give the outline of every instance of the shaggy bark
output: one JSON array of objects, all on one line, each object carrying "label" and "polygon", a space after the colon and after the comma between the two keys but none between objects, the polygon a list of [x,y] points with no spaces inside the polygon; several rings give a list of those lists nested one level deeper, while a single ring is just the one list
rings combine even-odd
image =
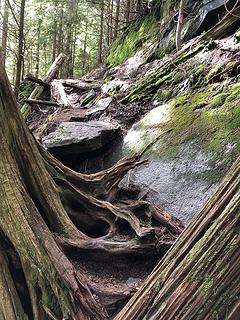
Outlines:
[{"label": "shaggy bark", "polygon": [[[155,258],[163,255],[183,229],[181,223],[172,219],[168,214],[158,208],[150,206],[147,202],[119,194],[117,184],[126,172],[143,162],[134,160],[123,160],[110,169],[96,174],[88,175],[76,173],[65,167],[38,145],[23,122],[4,70],[0,65],[0,182],[0,243],[1,247],[0,268],[6,270],[6,260],[10,261],[8,270],[0,281],[4,298],[0,300],[0,314],[9,320],[26,317],[40,320],[48,317],[59,319],[107,319],[108,315],[105,306],[116,312],[119,301],[125,301],[134,293],[124,287],[117,290],[106,288],[90,281],[81,269],[77,269],[70,258],[74,256],[80,260],[90,254],[98,257],[97,259],[108,266],[112,260],[121,257],[127,264],[129,257],[136,257],[145,261],[146,255]],[[98,236],[91,236],[91,228],[98,229],[99,224]],[[127,232],[122,235],[121,223],[125,223]],[[11,297],[7,297],[7,288],[13,288]],[[11,303],[6,303],[9,298]],[[7,256],[3,256],[3,250]]]},{"label": "shaggy bark", "polygon": [[167,320],[179,319],[184,320],[213,319],[238,319],[240,312],[239,298],[240,290],[240,253],[239,249],[240,239],[239,234],[240,212],[239,208],[240,202],[240,158],[238,158],[217,191],[209,200],[194,220],[181,236],[135,296],[129,302],[115,319],[120,320],[136,320],[149,319]]}]

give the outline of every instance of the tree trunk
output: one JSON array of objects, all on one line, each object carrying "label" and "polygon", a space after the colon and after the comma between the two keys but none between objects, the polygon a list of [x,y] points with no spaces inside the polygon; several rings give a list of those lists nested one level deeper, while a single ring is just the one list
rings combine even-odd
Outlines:
[{"label": "tree trunk", "polygon": [[[51,58],[52,63],[55,61],[57,52],[57,36],[58,26],[58,22],[57,17],[55,12],[55,15],[53,25],[53,33],[52,38],[53,36],[52,45],[52,60]],[[54,1],[54,8],[57,13],[58,10],[57,3],[58,2]]]},{"label": "tree trunk", "polygon": [[239,297],[240,293],[240,252],[239,248],[240,242],[239,230],[240,218],[240,156],[234,164],[218,189],[205,205],[198,215],[181,236],[135,296],[128,303],[115,319],[120,320],[138,320],[142,319],[155,320],[174,320],[179,319],[184,320],[223,319],[239,319],[240,313]]},{"label": "tree trunk", "polygon": [[4,67],[5,67],[6,58],[7,42],[8,26],[9,8],[7,0],[5,0],[4,3],[4,10],[2,26],[2,44],[1,42],[2,51],[1,49],[2,54],[2,58]]},{"label": "tree trunk", "polygon": [[17,64],[16,69],[15,88],[15,95],[18,96],[20,83],[22,74],[22,69],[24,58],[24,28],[25,8],[25,0],[21,0],[20,15],[19,25],[18,40],[18,45]]},{"label": "tree trunk", "polygon": [[182,45],[182,41],[181,37],[183,25],[184,6],[184,0],[180,0],[179,9],[179,13],[177,26],[176,35],[176,46],[178,52],[181,49]]},{"label": "tree trunk", "polygon": [[130,16],[131,0],[126,0],[125,13],[125,19],[126,25],[128,25],[130,20]]},{"label": "tree trunk", "polygon": [[119,22],[120,6],[120,0],[117,0],[116,4],[116,8],[115,23],[114,34],[114,38],[116,38],[118,33]]},{"label": "tree trunk", "polygon": [[40,45],[41,39],[41,31],[42,21],[39,17],[38,21],[37,36],[37,40],[36,57],[36,62],[35,75],[38,79],[39,75],[39,71],[40,55],[40,49],[41,43]]},{"label": "tree trunk", "polygon": [[[87,57],[87,48],[88,32],[88,19],[87,20],[86,18],[85,25],[84,42],[83,52],[82,65],[83,74],[86,73]],[[87,14],[87,19],[88,17],[88,16]]]},{"label": "tree trunk", "polygon": [[[77,320],[92,319],[109,319],[105,306],[116,311],[117,306],[132,295],[131,286],[125,283],[117,289],[104,286],[91,281],[82,267],[77,268],[73,258],[77,257],[80,262],[88,257],[96,256],[97,264],[101,263],[107,268],[114,260],[126,263],[126,273],[129,266],[129,259],[141,259],[137,267],[145,263],[147,255],[151,261],[163,255],[183,229],[182,225],[168,214],[142,200],[133,197],[129,199],[125,197],[121,198],[117,186],[126,172],[144,162],[135,160],[122,160],[112,168],[102,172],[90,175],[75,173],[50,156],[41,146],[37,144],[24,123],[20,113],[17,109],[17,102],[12,92],[4,70],[0,65],[0,185],[0,243],[1,247],[0,266],[6,276],[0,277],[1,293],[3,297],[0,301],[0,314],[7,320],[24,319],[23,313],[27,314],[25,319],[33,319],[44,320],[48,318]],[[122,226],[124,224],[127,234],[122,234]],[[11,297],[6,288],[12,288]],[[10,265],[5,272],[7,259]]]},{"label": "tree trunk", "polygon": [[103,45],[104,29],[104,6],[105,8],[104,0],[101,0],[101,10],[100,27],[99,39],[98,52],[98,65],[101,65],[103,61],[103,56],[102,58],[103,50]]},{"label": "tree trunk", "polygon": [[[28,130],[21,121],[21,116],[17,109],[17,104],[12,93],[3,68],[0,65],[0,82],[1,86],[0,99],[0,150],[1,154],[0,161],[0,197],[1,201],[0,210],[0,229],[11,246],[12,254],[15,254],[20,268],[23,272],[26,280],[26,287],[24,288],[32,306],[32,312],[36,320],[44,319],[51,314],[58,318],[85,319],[106,319],[105,312],[94,299],[88,287],[82,283],[82,279],[78,275],[73,266],[61,250],[50,230],[57,233],[76,235],[76,239],[80,239],[81,235],[71,222],[61,203],[59,192],[46,169],[46,165],[40,155],[38,148]],[[6,304],[1,299],[0,306],[0,314],[6,314]],[[22,319],[22,309],[20,305],[19,310],[15,310],[17,319]],[[18,302],[12,294],[10,308],[14,309],[14,305]],[[14,282],[15,272],[12,271],[10,283]],[[11,320],[8,311],[6,319]]]}]

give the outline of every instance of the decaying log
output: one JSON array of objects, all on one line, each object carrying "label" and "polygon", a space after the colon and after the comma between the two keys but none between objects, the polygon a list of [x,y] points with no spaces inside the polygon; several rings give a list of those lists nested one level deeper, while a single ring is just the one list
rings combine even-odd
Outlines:
[{"label": "decaying log", "polygon": [[[60,79],[52,81],[51,86],[51,95],[54,100],[57,101],[58,104],[62,105],[67,108],[72,107],[73,102],[69,100],[65,91],[65,88],[71,88],[78,89],[82,91],[88,91],[94,89],[100,89],[101,84],[98,82],[91,83],[85,82],[81,80],[67,79]],[[77,101],[74,102],[77,103]]]},{"label": "decaying log", "polygon": [[[56,59],[48,71],[45,78],[44,77],[43,82],[48,83],[50,83],[56,76],[59,70],[63,64],[66,58],[67,57],[63,54],[60,54]],[[37,85],[29,97],[29,99],[37,99],[40,97],[44,90],[44,87],[41,85]],[[27,103],[26,103],[22,106],[21,111],[21,112],[24,118],[26,118],[29,113],[30,109],[31,111],[31,106]]]},{"label": "decaying log", "polygon": [[79,89],[83,91],[87,91],[93,89],[100,89],[102,83],[96,81],[91,83],[86,82],[81,80],[67,79],[62,79],[57,81],[63,83],[61,84],[67,87],[71,87]]},{"label": "decaying log", "polygon": [[59,106],[56,102],[52,101],[39,100],[33,99],[24,99],[24,103],[25,102],[29,104],[37,104],[49,106],[57,106],[55,107]]},{"label": "decaying log", "polygon": [[28,74],[30,75],[26,75],[25,80],[33,82],[38,84],[44,87],[45,87],[49,88],[50,86],[50,84],[46,82],[45,82],[38,78],[33,76],[34,75]]},{"label": "decaying log", "polygon": [[136,294],[116,317],[115,320],[172,320],[179,319],[183,320],[222,319],[239,319],[240,313],[239,297],[240,291],[240,252],[239,248],[240,242],[239,226],[240,220],[240,156],[233,165],[218,189],[208,201],[194,220],[183,233]]},{"label": "decaying log", "polygon": [[240,44],[229,45],[225,44],[221,44],[221,42],[219,41],[214,41],[220,50],[225,51],[234,52],[232,53],[237,52],[239,52],[240,50]]},{"label": "decaying log", "polygon": [[222,20],[220,21],[204,34],[199,37],[200,42],[201,41],[219,39],[217,38],[223,37],[228,34],[228,32],[232,30],[233,28],[238,26],[239,24],[240,9],[240,5],[239,5],[230,13],[232,14],[228,13],[224,16]]},{"label": "decaying log", "polygon": [[58,104],[63,106],[67,108],[71,107],[71,103],[69,102],[61,80],[53,80],[51,84],[51,96]]}]

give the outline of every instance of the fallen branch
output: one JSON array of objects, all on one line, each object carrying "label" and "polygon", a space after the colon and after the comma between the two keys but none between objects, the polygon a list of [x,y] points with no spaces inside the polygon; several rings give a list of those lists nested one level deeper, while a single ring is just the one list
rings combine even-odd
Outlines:
[{"label": "fallen branch", "polygon": [[84,91],[90,90],[93,89],[100,89],[101,85],[101,83],[97,82],[93,83],[89,83],[81,81],[82,80],[67,79],[63,79],[61,80],[57,80],[64,86],[71,87],[83,90]]},{"label": "fallen branch", "polygon": [[55,102],[51,101],[38,100],[34,99],[24,99],[24,103],[25,102],[31,105],[37,104],[51,106],[58,106],[60,105]]},{"label": "fallen branch", "polygon": [[44,87],[45,87],[49,88],[50,84],[46,82],[45,82],[38,78],[31,75],[27,75],[25,78],[25,80],[33,82],[38,84]]},{"label": "fallen branch", "polygon": [[51,97],[60,105],[62,105],[67,108],[71,107],[71,103],[68,100],[66,93],[64,89],[64,87],[61,81],[59,80],[53,80],[51,84]]},{"label": "fallen branch", "polygon": [[[66,58],[67,57],[63,54],[60,54],[56,59],[48,71],[46,76],[43,81],[44,82],[50,84],[50,83],[56,76],[59,70],[64,62]],[[44,90],[44,87],[41,85],[37,85],[29,97],[29,99],[37,99],[40,97]],[[28,115],[31,109],[31,106],[27,103],[25,103],[21,109],[21,113],[25,119]]]}]

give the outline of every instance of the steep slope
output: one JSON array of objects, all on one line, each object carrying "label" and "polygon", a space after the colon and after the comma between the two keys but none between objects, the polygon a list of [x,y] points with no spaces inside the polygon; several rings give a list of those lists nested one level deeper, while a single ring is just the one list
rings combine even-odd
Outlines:
[{"label": "steep slope", "polygon": [[[52,94],[59,104],[66,104],[59,95],[55,85],[63,87],[70,108],[52,111],[48,109],[44,113],[33,111],[28,120],[36,136],[42,138],[54,129],[63,121],[86,121],[99,119],[120,124],[124,135],[123,154],[121,148],[121,140],[112,151],[112,143],[97,152],[78,156],[72,162],[73,167],[81,171],[93,171],[106,168],[124,155],[131,156],[136,155],[149,159],[149,166],[136,169],[128,175],[127,182],[143,185],[143,195],[147,193],[150,200],[188,223],[216,186],[239,152],[239,133],[240,121],[238,104],[240,100],[239,33],[236,29],[239,23],[239,7],[235,9],[234,14],[228,14],[210,30],[186,43],[180,52],[165,53],[174,46],[174,41],[166,42],[166,38],[174,40],[176,24],[170,17],[174,12],[174,7],[170,10],[170,1],[160,7],[158,3],[153,6],[153,14],[134,24],[120,42],[116,43],[111,52],[108,60],[110,64],[106,70],[97,70],[79,80],[56,80],[52,86]],[[225,8],[222,1],[207,1],[203,7],[201,0],[192,7],[196,17],[186,21],[185,37],[190,37],[198,31],[212,26],[205,22],[209,14],[220,14]],[[71,160],[60,156],[61,160],[71,165]],[[186,10],[191,4],[190,0],[186,5]],[[143,117],[149,110],[153,110],[144,118]],[[158,53],[162,59],[156,59]],[[35,116],[38,121],[31,121]],[[232,1],[227,4],[233,6]],[[160,31],[164,28],[164,34]]]}]

